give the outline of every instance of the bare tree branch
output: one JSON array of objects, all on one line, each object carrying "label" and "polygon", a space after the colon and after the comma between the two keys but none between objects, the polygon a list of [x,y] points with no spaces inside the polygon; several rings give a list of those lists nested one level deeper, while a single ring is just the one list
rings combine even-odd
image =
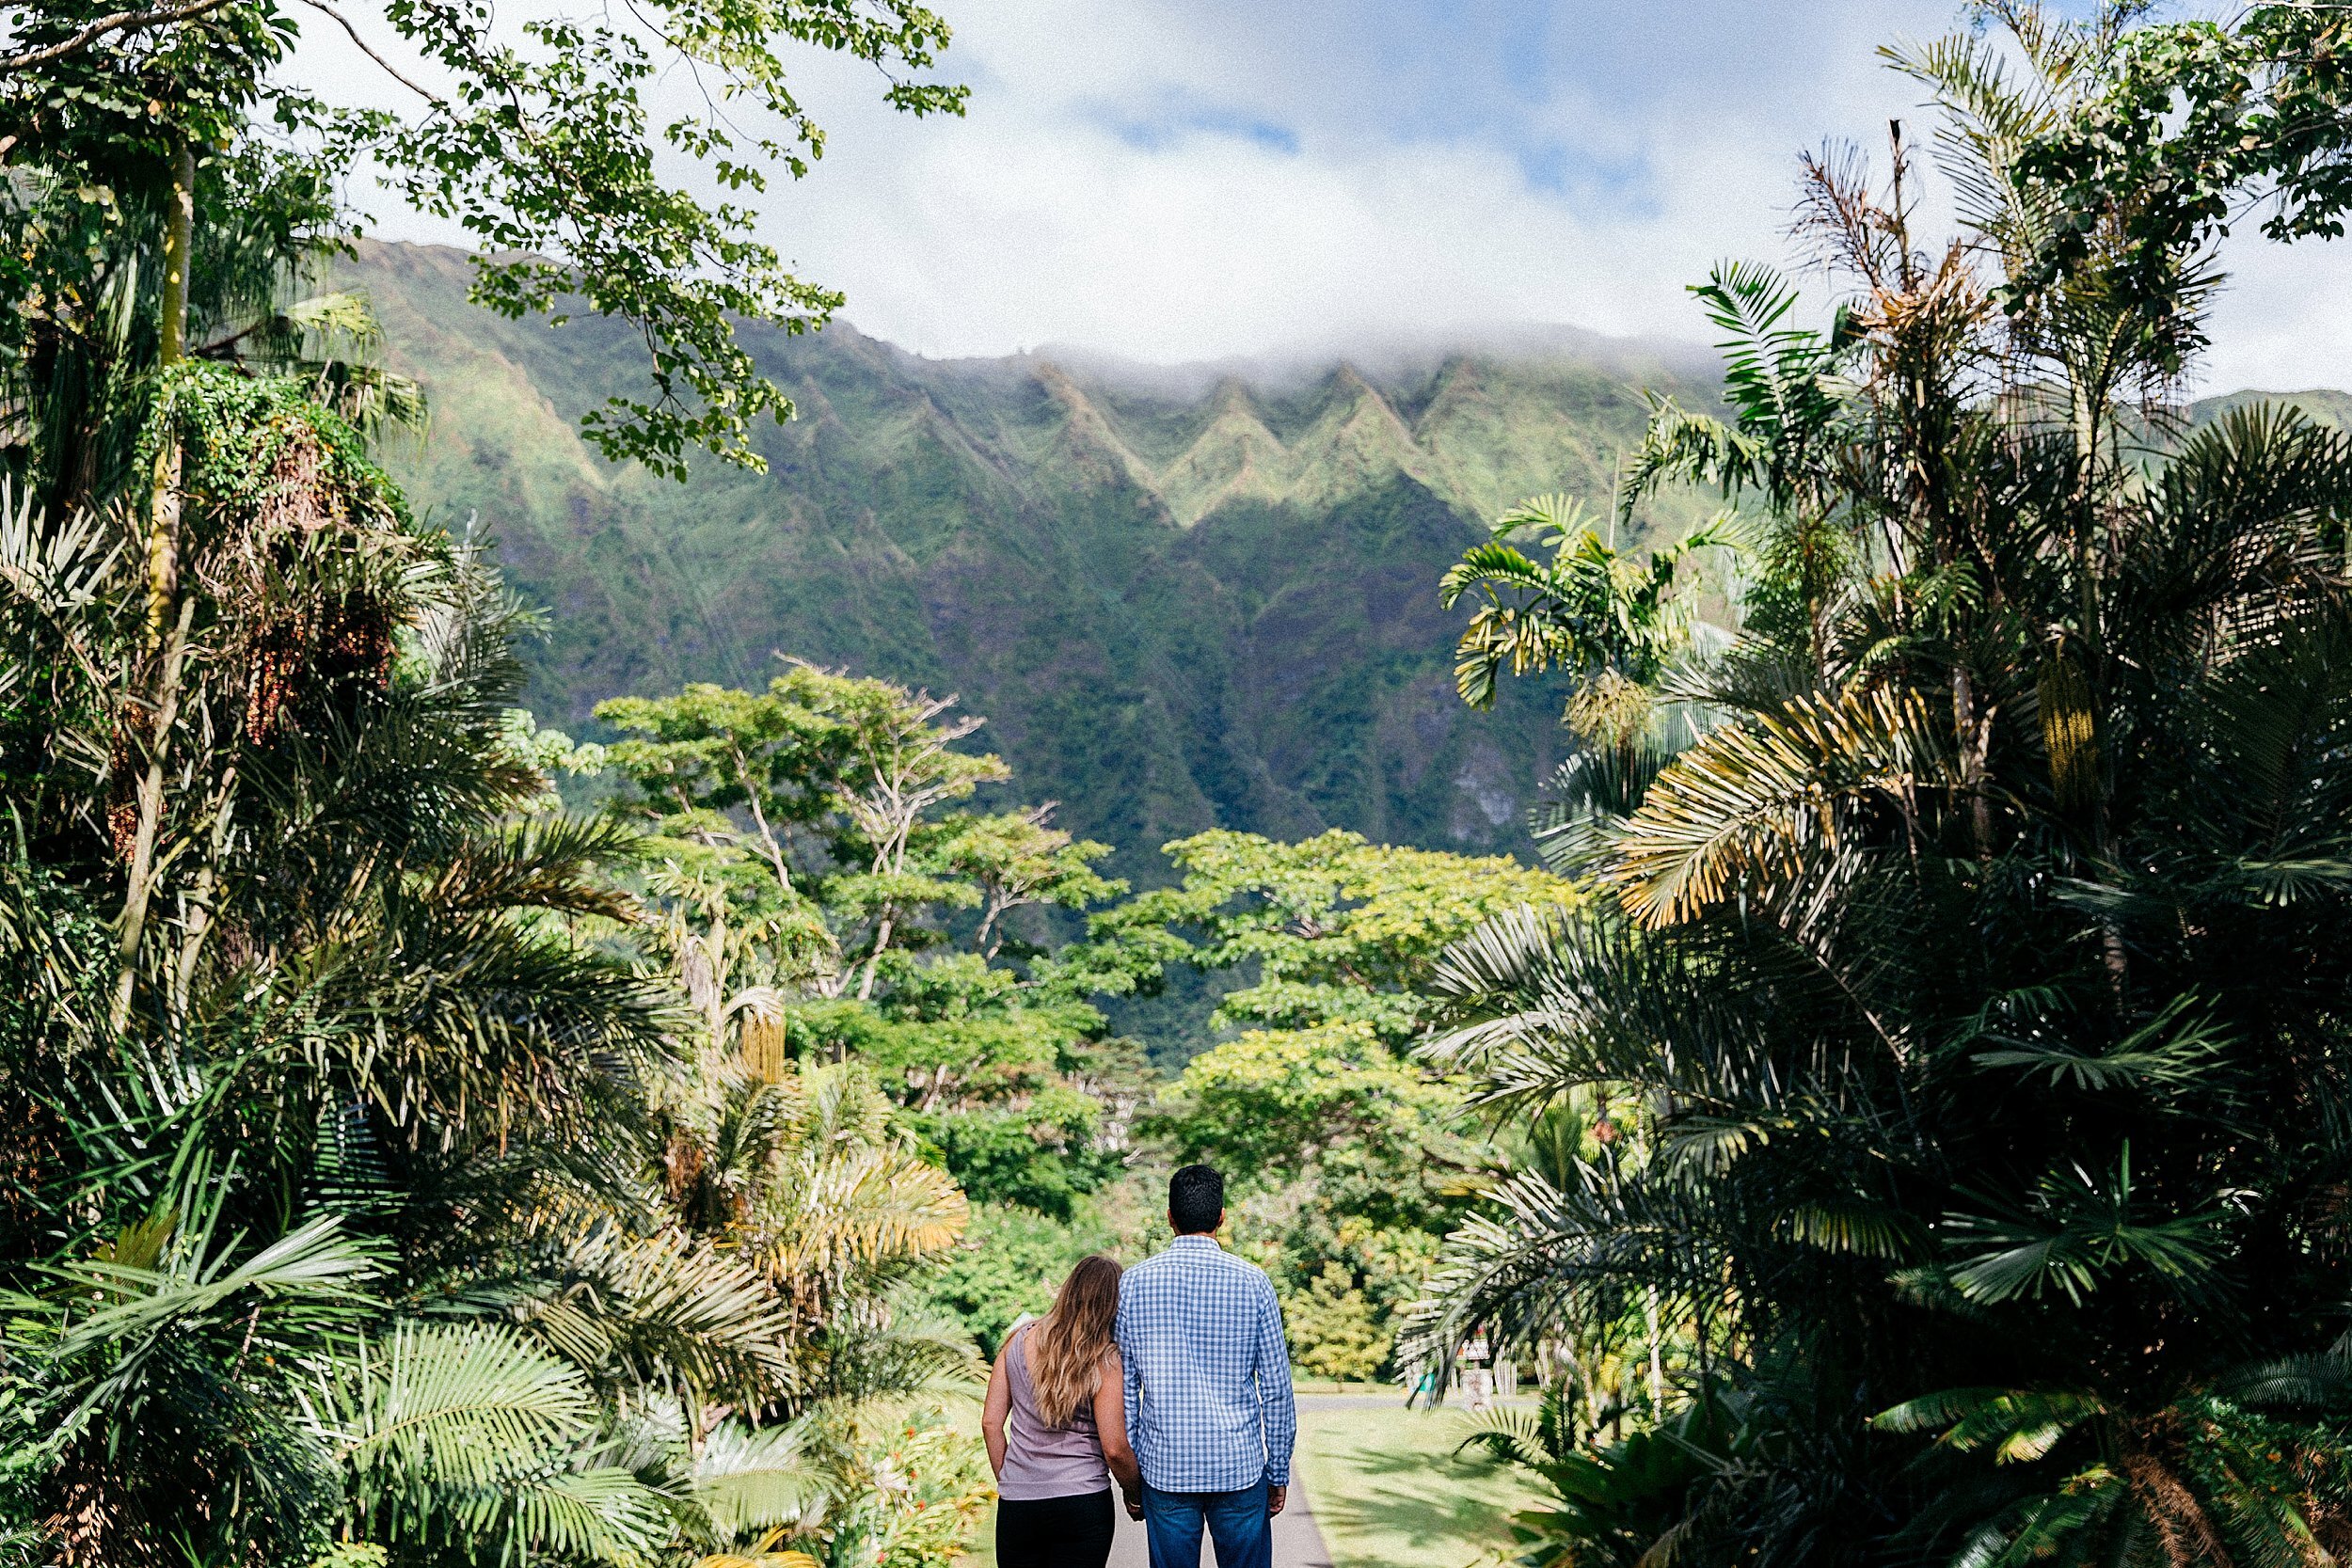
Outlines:
[{"label": "bare tree branch", "polygon": [[111,32],[144,30],[201,16],[227,5],[230,0],[192,0],[191,4],[151,10],[119,12],[97,19],[77,33],[57,43],[0,57],[0,75],[10,74],[77,54]]},{"label": "bare tree branch", "polygon": [[341,25],[358,48],[396,81],[437,106],[442,102],[438,96],[419,85],[396,69],[363,40],[354,25],[338,10],[324,0],[302,0],[306,4],[327,16]]}]

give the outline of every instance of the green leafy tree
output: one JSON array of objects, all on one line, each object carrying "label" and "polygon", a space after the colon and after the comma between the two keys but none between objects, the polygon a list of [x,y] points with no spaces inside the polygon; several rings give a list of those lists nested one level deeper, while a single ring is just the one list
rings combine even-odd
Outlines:
[{"label": "green leafy tree", "polygon": [[1079,911],[1126,892],[1125,883],[1102,877],[1092,866],[1112,852],[1109,845],[1075,840],[1068,832],[1051,826],[1052,803],[1024,812],[962,819],[949,824],[949,832],[927,847],[924,859],[976,885],[981,894],[981,918],[972,942],[984,960],[994,960],[1003,950],[1008,935],[1007,918],[1017,909],[1035,908]]},{"label": "green leafy tree", "polygon": [[[2344,19],[2322,8],[2257,4],[2227,21],[2181,20],[2130,27],[2136,10],[2116,7],[2107,24],[2080,37],[2051,30],[2052,43],[2094,67],[2051,101],[2008,147],[1997,193],[2007,205],[2042,220],[2016,226],[2012,285],[2001,297],[2011,316],[2027,326],[2061,314],[2067,299],[2094,292],[2134,302],[2136,327],[2159,371],[2174,371],[2205,342],[2200,307],[2219,280],[2210,254],[2259,194],[2271,201],[2260,231],[2275,241],[2340,236],[2352,185],[2343,140],[2352,87],[2342,55],[2346,37]],[[2094,213],[2105,221],[2086,227],[2072,216]],[[2136,342],[2125,353],[2150,354]]]},{"label": "green leafy tree", "polygon": [[[610,456],[680,474],[692,446],[758,467],[751,422],[791,408],[736,339],[736,321],[764,320],[796,332],[823,324],[840,296],[792,275],[772,247],[751,237],[755,214],[731,201],[700,202],[655,174],[657,157],[691,158],[732,192],[763,192],[772,170],[803,175],[825,140],[794,91],[780,55],[801,46],[866,60],[885,75],[885,100],[909,114],[961,113],[964,89],[922,79],[949,37],[944,20],[910,0],[788,4],[722,12],[659,4],[620,21],[540,18],[501,32],[492,8],[461,0],[394,0],[354,20],[318,1],[213,0],[124,9],[43,0],[0,9],[0,150],[34,175],[27,203],[34,222],[64,240],[99,230],[115,237],[115,260],[96,277],[76,277],[72,257],[33,256],[10,278],[51,322],[102,309],[106,290],[162,291],[160,362],[199,351],[188,326],[215,215],[314,242],[335,243],[350,230],[331,194],[363,164],[378,171],[410,207],[457,223],[478,245],[473,298],[506,314],[590,312],[627,319],[645,340],[649,388],[589,414],[584,431]],[[358,41],[406,108],[334,105],[281,73],[303,16]],[[659,71],[682,67],[704,89],[705,108],[654,127],[644,93]],[[369,41],[416,61],[405,72]]]},{"label": "green leafy tree", "polygon": [[851,678],[796,663],[759,695],[698,686],[675,698],[612,700],[598,715],[632,734],[604,753],[636,788],[627,811],[649,817],[661,868],[646,879],[658,942],[702,1006],[714,1050],[739,1052],[772,1073],[787,1056],[857,1061],[898,1107],[898,1120],[977,1198],[1062,1216],[1120,1169],[1115,1125],[1135,1099],[1135,1067],[1089,997],[1136,981],[1132,966],[1068,961],[1014,933],[1028,910],[1079,911],[1125,890],[1092,868],[1110,850],[1051,827],[1049,807],[993,815],[948,810],[1007,772],[999,759],[957,749],[980,721],[950,715],[950,703],[879,680]]},{"label": "green leafy tree", "polygon": [[[953,835],[929,814],[1007,774],[999,758],[953,749],[982,722],[973,716],[946,717],[954,704],[880,680],[853,678],[797,663],[762,695],[696,685],[675,698],[615,698],[598,705],[597,717],[637,736],[609,749],[608,761],[633,784],[662,841],[678,846],[678,865],[741,887],[754,869],[772,885],[755,900],[777,936],[806,936],[811,916],[821,916],[830,952],[803,956],[805,979],[818,995],[838,995],[853,982],[859,1001],[871,1000],[883,961],[911,921],[937,906],[967,907],[988,897],[963,878],[930,875],[930,843]],[[796,884],[795,861],[804,859],[815,884],[805,892]],[[771,972],[787,972],[793,957],[781,950],[771,956]],[[1007,906],[992,909],[987,927],[1000,921]]]},{"label": "green leafy tree", "polygon": [[1495,1180],[1502,1165],[1493,1148],[1459,1132],[1463,1085],[1433,1079],[1359,1022],[1288,1030],[1248,1032],[1193,1059],[1161,1097],[1146,1127],[1187,1158],[1218,1164],[1238,1189],[1236,1244],[1268,1267],[1283,1298],[1295,1365],[1307,1375],[1361,1382],[1388,1370],[1395,1327],[1436,1255],[1438,1238]]},{"label": "green leafy tree", "polygon": [[1211,832],[1164,847],[1183,877],[1180,885],[1139,895],[1092,922],[1097,947],[1142,952],[1155,964],[1182,960],[1209,971],[1243,970],[1252,983],[1224,993],[1215,1022],[1220,1027],[1248,1022],[1280,1028],[1360,1021],[1390,1043],[1410,1040],[1425,1014],[1414,989],[1447,945],[1489,916],[1529,902],[1547,904],[1572,895],[1559,879],[1511,861],[1373,845],[1358,835],[1336,830],[1292,845],[1231,831]]}]

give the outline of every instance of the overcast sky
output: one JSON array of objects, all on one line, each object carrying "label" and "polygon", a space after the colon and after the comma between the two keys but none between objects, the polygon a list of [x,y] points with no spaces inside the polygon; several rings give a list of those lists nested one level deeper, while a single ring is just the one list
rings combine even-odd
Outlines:
[{"label": "overcast sky", "polygon": [[[973,87],[966,119],[913,121],[885,110],[870,71],[814,56],[802,71],[805,95],[830,131],[829,152],[808,178],[764,199],[766,233],[806,276],[847,292],[846,320],[933,356],[1070,343],[1158,361],[1337,347],[1372,338],[1519,322],[1565,323],[1620,335],[1704,339],[1707,327],[1682,289],[1724,255],[1780,260],[1797,153],[1833,135],[1881,145],[1890,115],[1925,126],[1917,89],[1876,59],[1879,43],[1947,30],[1958,7],[1937,0],[936,0],[958,30],[942,72]],[[2207,388],[2352,386],[2352,241],[2283,249],[2247,240],[2226,254],[2235,280],[2217,311]],[[358,80],[348,46],[307,42],[298,69],[336,87]],[[378,233],[436,237],[377,198]]]}]

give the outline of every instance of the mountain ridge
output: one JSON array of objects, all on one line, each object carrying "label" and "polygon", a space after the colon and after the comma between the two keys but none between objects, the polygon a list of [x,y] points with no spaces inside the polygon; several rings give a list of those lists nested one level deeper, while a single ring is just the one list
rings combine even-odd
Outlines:
[{"label": "mountain ridge", "polygon": [[[414,499],[454,526],[487,531],[516,590],[550,611],[528,694],[543,721],[581,727],[601,697],[672,690],[691,679],[762,686],[784,653],[960,695],[1016,770],[1012,795],[1061,800],[1064,825],[1117,846],[1120,873],[1156,880],[1161,842],[1216,825],[1295,837],[1333,826],[1432,847],[1525,853],[1524,814],[1564,752],[1556,683],[1509,683],[1496,712],[1472,713],[1452,694],[1451,646],[1462,616],[1438,608],[1437,578],[1501,510],[1529,494],[1561,489],[1606,505],[1619,453],[1639,437],[1651,392],[1714,406],[1712,356],[1560,331],[1530,356],[1420,350],[1328,358],[1310,375],[1294,360],[1152,368],[1091,355],[930,360],[841,324],[809,336],[746,328],[743,341],[799,405],[796,420],[756,434],[767,475],[701,462],[683,484],[603,461],[578,435],[579,416],[643,382],[642,343],[618,323],[509,321],[467,304],[463,252],[369,243],[338,277],[373,300],[390,364],[423,382],[435,412],[426,436],[389,454]],[[1683,530],[1712,509],[1696,495],[1667,498],[1637,522],[1636,537]]]}]

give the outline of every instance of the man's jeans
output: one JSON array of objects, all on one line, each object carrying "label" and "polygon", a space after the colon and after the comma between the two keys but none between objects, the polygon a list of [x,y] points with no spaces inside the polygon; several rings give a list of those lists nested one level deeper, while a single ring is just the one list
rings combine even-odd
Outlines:
[{"label": "man's jeans", "polygon": [[1263,1481],[1246,1489],[1216,1493],[1168,1493],[1156,1490],[1146,1481],[1142,1499],[1152,1568],[1199,1568],[1204,1523],[1214,1546],[1217,1568],[1271,1568],[1271,1528],[1267,1512],[1268,1489]]}]

